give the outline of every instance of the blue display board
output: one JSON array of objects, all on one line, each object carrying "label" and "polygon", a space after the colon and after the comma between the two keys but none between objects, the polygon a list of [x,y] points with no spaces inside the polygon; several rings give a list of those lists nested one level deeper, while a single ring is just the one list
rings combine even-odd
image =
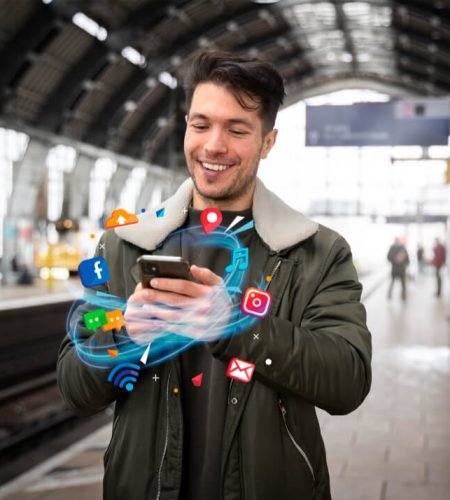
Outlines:
[{"label": "blue display board", "polygon": [[339,146],[380,146],[413,145],[425,146],[438,145],[448,145],[449,132],[449,101],[442,103],[414,103],[404,102],[382,103],[363,103],[341,106],[328,105],[324,106],[306,106],[306,145],[326,147]]}]

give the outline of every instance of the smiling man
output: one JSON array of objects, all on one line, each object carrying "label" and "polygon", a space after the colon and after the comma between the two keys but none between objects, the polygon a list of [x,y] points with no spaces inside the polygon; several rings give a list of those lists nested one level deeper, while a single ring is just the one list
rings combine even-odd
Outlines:
[{"label": "smiling man", "polygon": [[[271,120],[268,116],[265,120],[257,113],[258,101],[256,96],[242,95],[239,102],[226,86],[206,81],[197,85],[191,97],[188,93],[189,112],[187,116],[187,128],[185,138],[185,152],[188,168],[194,184],[193,205],[197,208],[205,208],[212,205],[222,209],[243,210],[251,207],[257,172],[260,159],[266,158],[275,141],[277,132],[273,127],[273,123],[264,123]],[[280,95],[274,94],[273,99],[280,99]]]},{"label": "smiling man", "polygon": [[[113,500],[165,499],[170,500],[327,500],[331,498],[326,458],[315,406],[334,414],[345,414],[360,406],[371,385],[371,340],[351,252],[345,240],[335,232],[317,224],[290,208],[257,178],[259,162],[268,155],[276,140],[275,118],[284,96],[283,80],[273,66],[260,60],[215,52],[203,52],[194,59],[185,84],[187,104],[185,154],[190,177],[164,205],[165,217],[159,218],[151,212],[141,215],[139,223],[106,233],[97,252],[107,260],[111,276],[103,291],[128,298],[125,320],[127,337],[137,344],[147,345],[154,328],[176,319],[195,327],[174,332],[195,339],[195,345],[155,368],[143,370],[133,391],[125,394],[107,382],[107,375],[80,362],[70,336],[64,340],[58,363],[58,380],[63,396],[72,408],[91,414],[116,401],[112,439],[105,456],[104,499]],[[226,249],[198,245],[198,234],[189,230],[199,226],[202,209],[213,207],[220,210],[226,227],[238,216],[255,224],[238,235],[243,246],[248,249],[249,260],[245,286],[256,287],[261,277],[270,276],[267,287],[273,297],[270,311],[252,328],[227,337],[209,332],[208,328],[217,318],[216,297],[226,318],[231,304],[222,284],[231,257]],[[190,261],[195,282],[164,278],[152,281],[152,289],[142,289],[135,271],[136,258],[145,253],[182,256]],[[234,357],[254,365],[254,374],[250,381],[226,378],[227,366]],[[78,336],[87,345],[94,340],[97,348],[112,341],[105,332],[91,333],[80,327]],[[190,311],[201,304],[198,315],[193,318]]]}]

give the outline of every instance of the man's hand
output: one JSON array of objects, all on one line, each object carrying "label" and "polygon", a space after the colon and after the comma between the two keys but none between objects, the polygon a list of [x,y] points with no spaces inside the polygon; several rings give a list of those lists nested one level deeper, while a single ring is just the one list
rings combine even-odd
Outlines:
[{"label": "man's hand", "polygon": [[231,313],[231,300],[224,286],[223,279],[207,268],[201,268],[194,265],[190,269],[194,278],[201,283],[196,283],[192,281],[167,278],[154,278],[151,282],[152,288],[142,288],[140,282],[136,287],[135,292],[129,297],[126,311],[124,317],[128,334],[137,343],[145,345],[162,336],[172,333],[178,334],[198,340],[209,341],[219,338],[224,331]]}]

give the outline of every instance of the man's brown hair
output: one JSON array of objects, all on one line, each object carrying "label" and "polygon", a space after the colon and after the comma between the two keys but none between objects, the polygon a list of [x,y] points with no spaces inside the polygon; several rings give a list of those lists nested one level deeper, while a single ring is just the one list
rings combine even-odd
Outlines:
[{"label": "man's brown hair", "polygon": [[282,103],[285,95],[283,80],[277,70],[269,63],[256,58],[245,57],[219,51],[204,51],[195,56],[184,82],[184,87],[186,95],[186,107],[189,111],[196,86],[201,83],[211,82],[225,87],[231,92],[243,109],[257,111],[264,124],[263,128],[264,134],[273,128],[278,110]]}]

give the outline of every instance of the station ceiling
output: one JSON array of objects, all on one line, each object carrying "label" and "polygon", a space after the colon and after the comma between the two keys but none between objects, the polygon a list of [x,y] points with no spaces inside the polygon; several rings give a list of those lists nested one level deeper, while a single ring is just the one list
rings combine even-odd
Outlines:
[{"label": "station ceiling", "polygon": [[450,0],[282,0],[278,1],[216,0],[2,0],[0,12],[0,123],[18,129],[29,127],[47,133],[59,135],[153,163],[176,167],[182,163],[182,140],[184,129],[184,98],[181,86],[183,75],[195,52],[205,48],[217,48],[250,55],[256,55],[274,63],[285,79],[289,104],[305,97],[348,86],[379,89],[394,96],[450,96]]}]

